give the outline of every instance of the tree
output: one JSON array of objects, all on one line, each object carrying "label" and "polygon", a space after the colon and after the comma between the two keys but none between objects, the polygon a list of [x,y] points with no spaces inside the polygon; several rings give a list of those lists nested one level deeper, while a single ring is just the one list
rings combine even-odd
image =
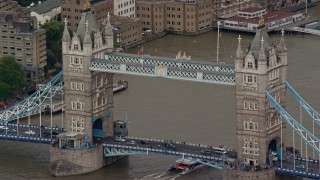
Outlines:
[{"label": "tree", "polygon": [[63,34],[64,27],[62,23],[58,21],[49,21],[51,22],[46,22],[46,23],[42,25],[42,28],[46,30],[46,43],[48,51],[47,52],[47,63],[50,67],[51,64],[52,66],[57,62],[62,62],[62,54],[61,56],[62,50],[62,46],[61,42]]},{"label": "tree", "polygon": [[2,98],[7,99],[11,94],[14,91],[25,86],[26,84],[26,76],[22,69],[22,66],[16,61],[15,57],[11,56],[4,56],[0,58],[0,98]]}]

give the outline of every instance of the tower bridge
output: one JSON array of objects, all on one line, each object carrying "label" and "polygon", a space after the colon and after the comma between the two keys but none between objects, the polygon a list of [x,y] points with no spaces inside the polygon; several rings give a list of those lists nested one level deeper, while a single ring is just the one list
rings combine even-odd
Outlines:
[{"label": "tower bridge", "polygon": [[[313,129],[312,133],[285,111],[286,103],[286,93],[290,92],[295,98],[300,106],[308,113],[312,122],[319,122],[319,114],[301,98],[287,82],[287,50],[283,32],[278,45],[274,46],[271,42],[268,35],[264,29],[258,29],[247,53],[243,52],[241,45],[241,37],[239,36],[235,59],[235,66],[195,61],[179,61],[166,58],[112,52],[113,46],[113,34],[109,15],[102,27],[98,26],[91,12],[83,12],[77,31],[71,37],[67,29],[66,19],[62,42],[63,58],[63,71],[35,93],[37,95],[28,98],[8,110],[0,111],[0,120],[4,127],[0,132],[0,139],[15,140],[20,140],[24,139],[29,142],[41,142],[43,128],[29,125],[25,127],[16,126],[17,131],[12,134],[8,134],[8,123],[41,108],[41,97],[45,97],[50,100],[64,88],[65,110],[63,125],[64,129],[53,139],[53,127],[44,127],[50,130],[50,139],[45,142],[51,142],[50,157],[50,173],[55,176],[62,176],[82,174],[96,170],[106,165],[111,164],[124,156],[138,154],[162,154],[183,157],[219,169],[223,169],[224,179],[259,179],[264,180],[275,179],[275,173],[286,175],[315,178],[319,178],[319,161],[308,161],[307,154],[298,154],[293,146],[291,154],[286,148],[286,142],[283,138],[283,131],[287,128],[291,128],[293,133],[298,136],[313,150],[319,155],[320,141]],[[212,148],[207,145],[194,145],[187,143],[171,142],[177,149],[173,150],[162,146],[164,142],[160,140],[143,140],[149,142],[132,145],[127,144],[127,140],[132,140],[128,136],[127,121],[114,121],[113,84],[113,74],[122,74],[165,78],[215,84],[230,85],[235,85],[236,109],[236,156],[229,154],[228,149],[224,155],[218,154],[204,155],[200,151]],[[115,135],[123,135],[126,140],[122,142],[115,141]],[[30,130],[34,130],[40,137],[30,135]],[[27,128],[29,134],[23,133],[23,128]],[[274,153],[278,154],[276,159]],[[230,158],[233,163],[229,163]]]}]

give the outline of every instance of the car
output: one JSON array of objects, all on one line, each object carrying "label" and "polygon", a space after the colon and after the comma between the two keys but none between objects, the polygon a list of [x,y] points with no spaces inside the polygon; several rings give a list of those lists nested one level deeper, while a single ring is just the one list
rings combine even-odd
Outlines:
[{"label": "car", "polygon": [[167,149],[171,150],[176,151],[176,147],[172,144],[169,144],[169,146],[167,146]]},{"label": "car", "polygon": [[25,134],[31,135],[35,135],[35,131],[29,130],[24,132],[26,133]]},{"label": "car", "polygon": [[136,143],[136,142],[132,140],[130,141],[126,144],[135,145]]},{"label": "car", "polygon": [[203,149],[205,150],[201,150],[201,154],[206,155],[211,155],[212,154],[212,150],[210,149]]},{"label": "car", "polygon": [[150,143],[149,142],[144,140],[142,140],[141,139],[140,144],[146,145]]},{"label": "car", "polygon": [[16,133],[18,131],[15,129],[9,129],[8,132],[11,133]]},{"label": "car", "polygon": [[127,141],[120,136],[118,136],[114,139],[117,141],[122,142],[124,142]]},{"label": "car", "polygon": [[5,126],[0,126],[0,129],[7,130],[9,130],[9,128]]}]

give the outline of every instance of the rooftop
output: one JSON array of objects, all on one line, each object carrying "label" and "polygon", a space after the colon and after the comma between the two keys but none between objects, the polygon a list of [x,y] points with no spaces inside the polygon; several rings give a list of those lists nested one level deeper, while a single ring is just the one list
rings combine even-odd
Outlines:
[{"label": "rooftop", "polygon": [[134,19],[127,17],[123,16],[119,16],[115,15],[113,16],[111,16],[110,19],[111,24],[116,27],[126,24],[127,24],[138,21],[138,19]]},{"label": "rooftop", "polygon": [[253,12],[251,13],[255,12],[260,11],[265,9],[254,7],[249,7],[251,8],[247,8],[239,11],[242,12],[246,12],[248,13]]},{"label": "rooftop", "polygon": [[40,3],[41,4],[37,4],[34,6],[30,7],[31,11],[37,12],[38,14],[42,14],[48,12],[49,12],[53,9],[61,6],[60,0],[47,0]]},{"label": "rooftop", "polygon": [[[294,12],[276,11],[267,11],[267,14],[263,15],[265,23],[268,23],[285,18],[286,18],[290,17],[294,15],[300,14],[302,13]],[[246,23],[259,24],[259,21],[260,17],[251,18],[247,18],[238,16],[234,16],[234,17],[229,18],[226,20],[241,22]]]}]

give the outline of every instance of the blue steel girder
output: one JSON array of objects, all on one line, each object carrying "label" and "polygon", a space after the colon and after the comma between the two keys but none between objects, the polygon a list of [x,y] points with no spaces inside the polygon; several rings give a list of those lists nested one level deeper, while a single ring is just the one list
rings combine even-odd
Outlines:
[{"label": "blue steel girder", "polygon": [[278,174],[294,176],[299,177],[303,177],[313,179],[320,179],[320,174],[312,173],[314,172],[309,172],[298,170],[297,170],[286,168],[276,167],[278,168],[275,168],[276,173]]},{"label": "blue steel girder", "polygon": [[320,114],[315,110],[300,96],[292,87],[287,81],[285,84],[290,93],[291,93],[300,106],[306,111],[310,118],[314,121],[320,126]]},{"label": "blue steel girder", "polygon": [[201,163],[208,166],[219,169],[221,169],[225,166],[224,162],[224,158],[220,158],[211,156],[206,156],[195,154],[180,152],[178,151],[166,150],[155,148],[148,148],[132,146],[125,145],[107,144],[103,144],[104,148],[104,157],[120,156],[133,155],[141,155],[158,154],[176,156],[176,157],[188,159],[192,161]]},{"label": "blue steel girder", "polygon": [[281,116],[284,121],[294,130],[294,132],[302,138],[304,142],[306,142],[308,145],[319,153],[320,153],[320,139],[318,139],[315,135],[310,132],[297,121],[292,117],[291,117],[289,113],[288,113],[282,108],[280,104],[276,102],[276,101],[271,95],[268,91],[266,91],[266,95],[267,99],[271,102],[272,105],[277,111]]},{"label": "blue steel girder", "polygon": [[157,66],[144,65],[134,64],[121,64],[117,62],[103,61],[94,60],[91,64],[90,71],[105,72],[121,74],[135,75],[142,76],[157,77],[161,77],[170,79],[183,80],[209,83],[218,84],[231,85],[235,85],[235,78],[234,74],[227,73],[223,74],[216,74],[212,72],[198,70],[200,71],[191,70],[170,68],[166,66],[161,65]]},{"label": "blue steel girder", "polygon": [[30,115],[39,111],[40,107],[44,106],[45,103],[63,90],[64,87],[62,77],[63,73],[62,71],[59,73],[46,84],[40,87],[37,91],[27,98],[21,101],[17,104],[5,110],[0,111],[0,123],[7,123],[12,120]]},{"label": "blue steel girder", "polygon": [[137,55],[133,54],[117,53],[108,53],[106,54],[105,55],[105,60],[107,60],[124,64],[136,64],[136,65],[140,64],[152,66],[157,66],[161,65],[165,66],[169,68],[178,68],[191,70],[196,71],[222,72],[226,73],[230,73],[234,74],[235,70],[234,66],[228,65],[220,65],[207,63],[196,61],[189,61],[191,60],[181,61],[167,58],[148,56],[150,55]]}]

